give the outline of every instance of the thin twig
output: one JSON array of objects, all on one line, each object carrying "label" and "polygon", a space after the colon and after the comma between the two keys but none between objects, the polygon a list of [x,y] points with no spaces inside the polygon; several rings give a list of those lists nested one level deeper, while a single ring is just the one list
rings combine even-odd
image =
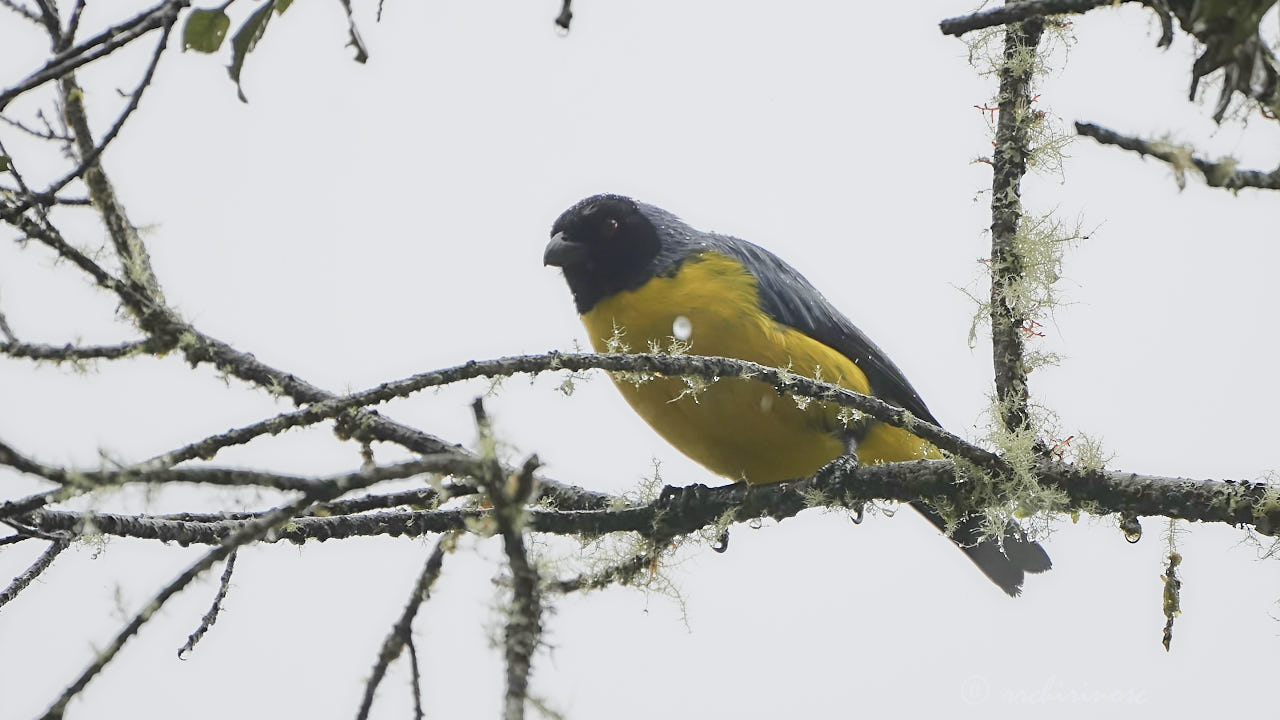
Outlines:
[{"label": "thin twig", "polygon": [[[45,65],[11,88],[0,93],[0,111],[16,97],[47,82],[61,78],[81,66],[98,59],[166,24],[172,24],[180,10],[189,5],[189,0],[165,0],[156,6],[130,19],[105,30],[89,39],[52,57]],[[56,37],[61,35],[60,29]]]},{"label": "thin twig", "polygon": [[[100,142],[95,145],[83,114],[83,102],[79,98],[81,93],[69,75],[61,78],[64,88],[72,88],[67,106],[67,115],[75,132],[75,139],[81,150],[82,157],[80,163],[71,171],[25,202],[31,203],[42,202],[48,204],[54,200],[57,192],[73,180],[84,177],[86,183],[92,183],[92,178],[86,176],[86,172],[93,169],[98,159],[119,133],[125,123],[137,108],[144,92],[150,85],[161,57],[165,51],[176,18],[176,14],[164,21],[161,36],[139,83],[131,94],[129,102]],[[18,213],[26,209],[19,205]]]},{"label": "thin twig", "polygon": [[[376,690],[392,661],[398,657],[406,645],[410,645],[412,641],[412,624],[420,607],[430,596],[430,589],[440,574],[445,553],[451,550],[457,535],[450,533],[444,535],[437,541],[424,566],[402,613],[383,642],[372,672],[365,686],[365,691],[357,715],[357,720],[366,720],[370,711]],[[418,691],[416,653],[411,649],[411,659],[413,663],[415,703],[420,713],[420,697]]]},{"label": "thin twig", "polygon": [[58,51],[64,50],[72,44],[77,33],[84,8],[86,4],[86,0],[76,0],[71,12],[66,31],[63,34],[63,41]]},{"label": "thin twig", "polygon": [[117,345],[79,346],[68,344],[61,346],[18,342],[11,340],[0,344],[0,354],[15,358],[22,358],[45,361],[73,361],[97,359],[118,359],[146,353],[151,341],[145,340],[125,342]]},{"label": "thin twig", "polygon": [[[22,499],[0,503],[0,518],[21,516],[46,505],[63,501],[84,492],[131,483],[150,483],[155,484],[181,482],[228,486],[259,486],[285,490],[310,491],[340,478],[373,477],[380,480],[403,479],[426,473],[473,475],[478,472],[475,459],[461,454],[438,454],[414,461],[374,467],[323,479],[230,468],[165,468],[154,470],[80,471],[48,466],[21,455],[5,443],[0,442],[0,464],[58,483],[62,488],[35,494]],[[358,499],[351,502],[355,513],[376,506],[377,500]],[[415,497],[424,491],[414,491]]]},{"label": "thin twig", "polygon": [[165,587],[120,630],[108,646],[98,652],[94,660],[57,698],[40,720],[56,720],[62,718],[66,707],[108,663],[112,661],[123,647],[156,612],[174,595],[214,564],[223,559],[240,546],[260,540],[317,501],[330,499],[343,493],[372,485],[381,479],[346,475],[337,477],[305,494],[297,500],[279,507],[261,519],[247,523],[228,536],[217,546]]},{"label": "thin twig", "polygon": [[[362,64],[367,62],[369,56],[367,49],[355,23],[351,0],[338,0],[343,6],[346,14],[348,25],[349,39],[348,46],[353,47],[356,53],[354,60]],[[379,8],[379,20],[381,15],[381,8]]]},{"label": "thin twig", "polygon": [[11,582],[9,586],[0,592],[0,607],[2,607],[13,599],[35,579],[50,567],[56,557],[70,545],[70,541],[65,539],[59,539],[53,541],[43,554],[25,571]]},{"label": "thin twig", "polygon": [[3,312],[0,312],[0,334],[5,338],[6,344],[18,344],[18,341],[16,337],[8,323],[7,319]]},{"label": "thin twig", "polygon": [[646,569],[653,567],[660,554],[657,550],[637,554],[628,559],[596,571],[561,580],[554,581],[547,584],[547,589],[557,593],[566,594],[574,592],[602,589],[617,584],[628,585]]},{"label": "thin twig", "polygon": [[1280,166],[1269,172],[1254,170],[1239,170],[1233,160],[1228,159],[1212,162],[1193,155],[1191,148],[1162,141],[1150,141],[1120,134],[1094,124],[1077,122],[1075,128],[1078,134],[1090,137],[1103,144],[1113,145],[1149,157],[1155,158],[1169,165],[1175,171],[1175,178],[1180,188],[1185,187],[1185,172],[1190,169],[1197,170],[1209,186],[1235,190],[1250,188],[1280,190]]},{"label": "thin twig", "polygon": [[0,5],[43,28],[43,24],[41,18],[35,12],[24,6],[20,5],[14,0],[0,0]]},{"label": "thin twig", "polygon": [[228,593],[237,555],[237,550],[233,550],[227,557],[226,564],[219,583],[219,589],[209,609],[202,618],[198,627],[189,637],[177,654],[180,659],[186,659],[193,648],[216,622],[221,611],[223,601]]},{"label": "thin twig", "polygon": [[44,140],[63,142],[68,142],[72,140],[70,136],[57,133],[51,130],[40,130],[29,127],[21,122],[4,116],[0,113],[0,121],[5,123],[34,137]]},{"label": "thin twig", "polygon": [[411,634],[406,640],[406,648],[409,656],[411,672],[411,688],[414,705],[414,720],[423,720],[424,714],[422,706],[421,687],[421,677],[417,652],[415,643]]}]

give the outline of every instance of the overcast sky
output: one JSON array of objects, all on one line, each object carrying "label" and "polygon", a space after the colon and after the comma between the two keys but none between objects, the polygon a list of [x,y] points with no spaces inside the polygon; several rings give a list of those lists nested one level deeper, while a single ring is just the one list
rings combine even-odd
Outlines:
[{"label": "overcast sky", "polygon": [[[170,54],[137,114],[103,159],[148,246],[169,300],[200,329],[331,391],[353,390],[455,362],[588,344],[559,273],[540,264],[549,225],[566,206],[594,192],[622,192],[671,210],[696,226],[746,237],[788,259],[894,358],[948,429],[978,438],[991,390],[990,343],[966,344],[972,305],[961,289],[982,286],[979,260],[989,254],[989,166],[971,161],[991,151],[981,106],[995,90],[968,65],[966,44],[938,33],[936,21],[971,9],[956,3],[773,3],[580,0],[570,35],[554,32],[559,2],[422,3],[388,0],[381,24],[358,2],[369,63],[352,63],[339,4],[299,2],[274,22],[244,70],[245,105],[226,76],[227,55]],[[1147,518],[1142,542],[1127,545],[1111,518],[1059,522],[1046,543],[1056,567],[1010,600],[914,513],[851,523],[843,513],[809,512],[784,522],[734,528],[729,553],[690,547],[669,570],[683,601],[627,588],[555,601],[533,676],[534,693],[571,718],[942,716],[1135,717],[1209,705],[1227,716],[1273,706],[1280,574],[1232,529],[1181,525],[1183,600],[1171,653],[1160,647],[1164,520]],[[1062,303],[1040,342],[1065,360],[1030,376],[1035,397],[1059,413],[1064,435],[1091,433],[1114,455],[1108,467],[1154,474],[1255,480],[1277,467],[1276,217],[1280,195],[1207,189],[1194,177],[1180,193],[1165,166],[1079,139],[1062,170],[1028,180],[1026,203],[1093,230],[1066,258]],[[401,538],[270,546],[242,552],[224,616],[185,663],[174,656],[216,592],[216,572],[175,598],[72,707],[71,717],[352,717],[381,641],[401,610],[431,542]],[[259,390],[172,357],[100,364],[92,374],[0,360],[0,438],[48,463],[81,466],[133,461],[288,409]],[[1036,104],[1065,122],[1089,120],[1132,135],[1172,137],[1264,170],[1280,161],[1276,124],[1213,125],[1211,108],[1185,100],[1193,51],[1185,35],[1161,53],[1151,13],[1128,6],[1075,19],[1069,54],[1060,43]],[[114,539],[104,549],[78,544],[0,616],[0,719],[32,717],[43,709],[150,596],[205,551]],[[537,451],[551,477],[607,491],[631,490],[660,463],[665,483],[721,482],[671,449],[638,419],[602,375],[564,398],[553,377],[510,379],[488,405],[512,459]],[[500,654],[489,648],[501,555],[495,542],[469,540],[453,555],[416,625],[429,716],[496,717],[502,682]],[[40,247],[0,243],[0,306],[23,341],[107,343],[135,337],[110,299]],[[286,434],[222,453],[218,462],[321,475],[358,467],[358,453],[324,428]],[[480,381],[391,403],[386,414],[451,440],[472,442],[469,401],[489,385]],[[159,512],[274,503],[276,496],[175,490],[105,495],[94,508]],[[150,49],[147,40],[81,74],[101,134]],[[0,21],[0,86],[8,87],[43,62],[46,41],[7,14]],[[39,185],[68,166],[0,125],[0,136]],[[381,687],[374,717],[406,717],[408,665],[399,661]],[[0,550],[0,583],[23,570],[42,549],[31,542]],[[81,247],[101,246],[102,229],[71,214],[63,221]],[[119,3],[88,3],[85,34],[120,17]],[[0,471],[0,499],[46,487]],[[574,545],[545,546],[573,572]],[[39,105],[24,99],[5,112],[26,119]],[[404,456],[379,446],[380,462]]]}]

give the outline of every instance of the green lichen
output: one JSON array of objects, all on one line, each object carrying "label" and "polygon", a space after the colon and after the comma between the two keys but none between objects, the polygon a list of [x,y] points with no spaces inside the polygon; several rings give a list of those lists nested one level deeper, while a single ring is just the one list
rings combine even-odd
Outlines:
[{"label": "green lichen", "polygon": [[1070,462],[1080,469],[1088,471],[1100,471],[1114,458],[1114,454],[1106,451],[1103,446],[1100,439],[1083,432],[1078,432],[1068,446],[1064,459]]}]

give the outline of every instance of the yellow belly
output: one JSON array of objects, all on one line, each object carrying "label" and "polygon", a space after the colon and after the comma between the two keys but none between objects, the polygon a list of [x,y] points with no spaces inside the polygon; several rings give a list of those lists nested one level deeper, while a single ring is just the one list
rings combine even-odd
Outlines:
[{"label": "yellow belly", "polygon": [[[864,394],[870,392],[866,376],[849,358],[798,331],[778,323],[760,311],[755,281],[736,261],[715,253],[705,253],[700,260],[686,261],[676,277],[654,277],[638,290],[621,292],[603,300],[582,317],[596,351],[607,352],[614,337],[635,352],[648,352],[651,342],[666,350],[676,337],[689,345],[689,354],[733,357],[785,369],[802,376],[818,378]],[[721,476],[752,483],[768,483],[807,477],[845,451],[845,431],[837,408],[815,401],[803,406],[790,396],[779,396],[771,386],[755,380],[721,379],[693,395],[683,378],[659,378],[637,386],[623,379],[616,382],[625,399],[662,437],[686,455]],[[856,448],[861,463],[876,463],[937,456],[932,446],[899,429],[875,423]]]}]

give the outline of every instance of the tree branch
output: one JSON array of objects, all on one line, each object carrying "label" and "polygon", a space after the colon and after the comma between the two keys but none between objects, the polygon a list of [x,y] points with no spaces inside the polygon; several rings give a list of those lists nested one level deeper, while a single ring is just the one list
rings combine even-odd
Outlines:
[{"label": "tree branch", "polygon": [[42,27],[43,25],[40,16],[29,8],[19,4],[14,0],[0,0],[0,5],[16,14],[33,23]]},{"label": "tree branch", "polygon": [[[81,161],[75,168],[53,183],[42,192],[34,194],[24,202],[29,206],[37,203],[52,204],[57,200],[56,193],[73,180],[81,177],[88,186],[97,206],[104,207],[109,204],[97,198],[110,194],[110,206],[115,204],[114,195],[104,181],[97,161],[106,148],[117,136],[127,120],[137,108],[144,92],[151,84],[160,59],[167,47],[167,43],[176,17],[176,13],[164,22],[160,38],[140,82],[130,96],[130,101],[100,142],[95,145],[88,125],[83,102],[83,95],[70,74],[60,79],[64,100],[65,114],[75,134],[74,138],[81,154]],[[112,238],[125,237],[124,233],[112,228]],[[115,213],[106,213],[109,227],[115,217]],[[136,230],[130,226],[129,233],[136,236]],[[19,205],[17,212],[25,211],[25,206]],[[144,268],[150,270],[149,261]]]},{"label": "tree branch", "polygon": [[[1046,16],[1065,14],[1080,14],[1099,7],[1118,5],[1117,0],[1022,0],[963,16],[946,19],[938,24],[943,35],[960,36],[972,31],[1018,22],[1034,18],[1041,19]],[[1119,2],[1138,2],[1142,0],[1119,0]]]},{"label": "tree branch", "polygon": [[59,539],[53,541],[43,554],[25,571],[11,582],[9,586],[0,592],[0,607],[2,607],[13,599],[33,581],[49,568],[56,557],[70,545],[70,540]]},{"label": "tree branch", "polygon": [[222,603],[228,593],[237,555],[237,550],[233,550],[227,557],[225,568],[219,583],[219,588],[209,609],[202,618],[198,627],[188,638],[177,654],[180,659],[186,659],[190,652],[216,622],[221,610]]},{"label": "tree branch", "polygon": [[143,470],[128,468],[117,471],[73,471],[44,465],[24,457],[5,444],[0,443],[0,464],[59,483],[63,488],[0,504],[0,519],[22,515],[40,507],[65,500],[83,492],[135,482],[154,483],[185,482],[232,486],[264,486],[281,490],[310,492],[340,479],[375,478],[379,481],[407,478],[426,473],[436,473],[474,476],[479,472],[476,459],[465,454],[437,454],[417,460],[386,466],[380,466],[321,479],[255,471],[213,467]]},{"label": "tree branch", "polygon": [[[156,29],[174,22],[180,10],[189,5],[189,0],[165,0],[156,6],[126,21],[116,25],[77,45],[53,56],[45,65],[11,88],[0,93],[0,110],[7,106],[14,98],[51,80],[59,79],[83,65],[105,56]],[[54,37],[61,38],[60,32]]]},{"label": "tree branch", "polygon": [[150,353],[154,341],[148,340],[126,342],[116,345],[84,346],[75,346],[68,344],[62,346],[12,342],[0,343],[0,353],[9,357],[58,362],[98,359],[120,359]]},{"label": "tree branch", "polygon": [[169,599],[215,563],[225,558],[238,547],[260,540],[317,501],[331,499],[349,491],[364,488],[381,481],[378,477],[365,477],[357,475],[341,475],[333,478],[317,486],[294,502],[281,506],[259,519],[245,523],[221,540],[217,546],[165,587],[119,631],[110,644],[100,651],[83,673],[54,701],[40,720],[60,720],[69,701],[77,696],[102,669],[113,660],[123,647],[139,630]]},{"label": "tree branch", "polygon": [[441,537],[428,557],[401,616],[385,639],[370,677],[366,684],[365,691],[357,716],[358,720],[365,720],[371,708],[375,692],[390,664],[412,640],[412,625],[419,607],[430,597],[430,590],[440,574],[445,553],[451,550],[456,534],[446,534]]},{"label": "tree branch", "polygon": [[542,608],[539,577],[528,558],[523,537],[528,518],[525,506],[531,499],[535,484],[534,473],[538,466],[537,456],[530,456],[518,474],[508,478],[493,453],[496,446],[489,421],[480,397],[473,404],[482,456],[488,460],[483,464],[487,471],[479,479],[494,507],[490,514],[502,539],[510,570],[512,595],[504,633],[504,645],[506,665],[506,690],[504,698],[504,720],[524,720],[533,655],[540,641]]},{"label": "tree branch", "polygon": [[1250,188],[1280,190],[1280,166],[1270,172],[1255,170],[1239,170],[1233,160],[1228,159],[1212,162],[1193,155],[1190,146],[1177,145],[1164,141],[1149,141],[1120,134],[1094,124],[1075,122],[1075,130],[1081,135],[1090,137],[1103,144],[1113,145],[1164,162],[1173,169],[1179,188],[1185,187],[1185,171],[1192,169],[1197,170],[1209,186],[1235,190]]},{"label": "tree branch", "polygon": [[1007,465],[998,456],[878,399],[851,391],[842,387],[796,375],[786,371],[732,358],[688,355],[567,353],[552,352],[547,354],[517,356],[470,362],[448,368],[425,372],[348,395],[317,402],[301,409],[203,439],[151,459],[138,466],[143,470],[167,467],[197,457],[208,458],[225,448],[246,443],[260,436],[279,433],[290,428],[312,425],[355,409],[383,403],[426,389],[476,378],[551,371],[601,369],[613,372],[645,373],[668,376],[697,376],[712,380],[731,378],[750,378],[773,386],[779,393],[813,398],[853,409],[912,433],[987,470],[1006,473]]},{"label": "tree branch", "polygon": [[[1024,276],[1024,262],[1016,243],[1022,212],[1020,186],[1030,152],[1028,133],[1035,54],[1043,29],[1043,20],[1035,18],[1006,28],[1003,60],[999,68],[999,114],[995,137],[991,210],[991,290],[990,313],[995,383],[1001,422],[1008,431],[1017,431],[1028,427],[1028,392],[1021,333],[1028,319],[1011,290]],[[1010,3],[1015,7],[1024,3]]]},{"label": "tree branch", "polygon": [[[807,480],[754,487],[738,483],[712,488],[699,485],[666,488],[656,501],[617,509],[591,510],[528,508],[528,530],[560,535],[593,536],[616,532],[635,532],[658,541],[715,525],[730,510],[736,522],[764,516],[780,521],[811,507],[855,509],[874,500],[905,502],[916,500],[945,504],[966,511],[973,510],[972,483],[957,482],[955,464],[945,460],[927,460],[857,467],[847,458],[840,458]],[[1078,510],[1101,516],[1115,513],[1253,526],[1264,535],[1280,533],[1280,491],[1264,483],[1187,479],[1088,469],[1044,460],[1032,469],[1036,482],[1064,493],[1067,510]],[[346,516],[300,517],[274,533],[269,540],[298,543],[370,536],[415,536],[453,531],[472,531],[493,515],[490,509],[443,509],[419,511],[380,512]],[[39,510],[21,517],[35,531],[50,533],[82,533],[86,529],[111,535],[189,544],[216,544],[249,523],[243,520],[188,522],[106,513]]]}]

